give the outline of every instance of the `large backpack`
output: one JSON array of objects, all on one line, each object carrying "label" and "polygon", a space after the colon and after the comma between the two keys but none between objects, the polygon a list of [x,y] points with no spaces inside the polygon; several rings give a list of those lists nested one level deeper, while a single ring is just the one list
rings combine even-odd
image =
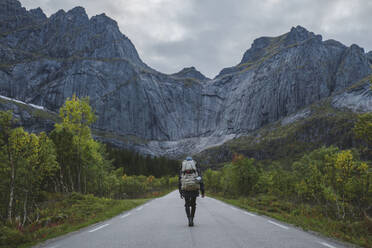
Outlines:
[{"label": "large backpack", "polygon": [[185,191],[190,191],[199,190],[200,188],[200,182],[197,180],[198,174],[196,166],[196,162],[193,160],[185,160],[182,162],[181,177],[181,189]]}]

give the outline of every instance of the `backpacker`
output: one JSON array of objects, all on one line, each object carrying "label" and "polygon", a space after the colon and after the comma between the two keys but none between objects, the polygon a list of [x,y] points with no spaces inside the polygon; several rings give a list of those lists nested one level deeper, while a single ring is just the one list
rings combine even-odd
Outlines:
[{"label": "backpacker", "polygon": [[198,174],[195,161],[193,160],[186,161],[185,159],[182,163],[181,178],[181,189],[185,191],[190,191],[199,190],[200,188],[200,182],[197,180]]}]

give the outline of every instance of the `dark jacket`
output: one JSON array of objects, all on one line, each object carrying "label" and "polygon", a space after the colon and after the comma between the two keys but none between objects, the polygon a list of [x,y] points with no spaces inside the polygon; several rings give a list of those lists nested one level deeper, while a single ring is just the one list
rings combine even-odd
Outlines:
[{"label": "dark jacket", "polygon": [[[195,190],[196,191],[184,191],[181,189],[181,185],[182,169],[182,164],[179,170],[179,181],[178,186],[180,194],[185,195],[185,194],[195,196],[199,196],[199,191]],[[204,194],[204,186],[203,179],[200,184],[200,190],[202,194],[203,196]],[[196,164],[197,172],[200,177],[202,177],[202,173],[196,162]]]}]

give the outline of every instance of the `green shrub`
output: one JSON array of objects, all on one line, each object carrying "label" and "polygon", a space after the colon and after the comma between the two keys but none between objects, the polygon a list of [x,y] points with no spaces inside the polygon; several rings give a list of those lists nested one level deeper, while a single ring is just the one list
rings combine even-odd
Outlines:
[{"label": "green shrub", "polygon": [[18,247],[19,245],[24,243],[30,241],[23,233],[16,229],[12,227],[2,226],[0,226],[0,247]]}]

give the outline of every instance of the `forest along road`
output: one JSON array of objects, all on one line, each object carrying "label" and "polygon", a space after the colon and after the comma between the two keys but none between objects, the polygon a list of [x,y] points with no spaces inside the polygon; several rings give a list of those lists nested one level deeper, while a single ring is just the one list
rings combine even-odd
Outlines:
[{"label": "forest along road", "polygon": [[174,191],[163,197],[156,199],[104,222],[85,228],[79,231],[44,243],[35,247],[62,248],[72,247],[89,248],[99,247],[110,248],[136,248],[149,247],[154,248],[179,247],[224,248],[229,247],[256,248],[267,247],[284,248],[349,247],[344,244],[314,235],[303,231],[290,225],[245,211],[209,197],[197,198],[197,209],[193,227],[188,227],[184,206],[184,200],[180,199],[178,191]]}]

